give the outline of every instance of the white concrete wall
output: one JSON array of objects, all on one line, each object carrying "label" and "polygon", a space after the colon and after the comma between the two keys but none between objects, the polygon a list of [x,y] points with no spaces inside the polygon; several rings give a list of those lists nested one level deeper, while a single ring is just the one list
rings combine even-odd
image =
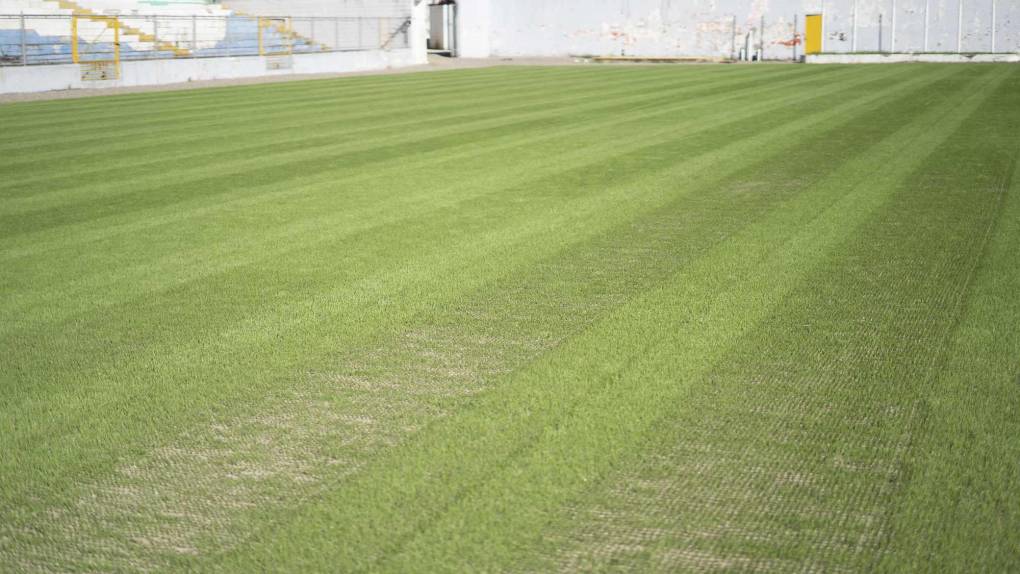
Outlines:
[{"label": "white concrete wall", "polygon": [[[224,0],[222,6],[247,15],[264,16],[289,16],[295,18],[292,22],[293,30],[305,38],[334,49],[367,48],[375,46],[399,28],[405,19],[412,18],[412,28],[421,24],[420,18],[427,15],[422,8],[416,7],[416,0],[303,0],[296,2],[281,0]],[[308,17],[339,18],[339,22],[321,21],[314,23],[300,19]],[[408,46],[418,49],[413,28],[408,37]],[[368,20],[356,21],[352,18],[379,18],[387,21],[378,23]],[[421,49],[422,62],[427,60],[424,44]]]},{"label": "white concrete wall", "polygon": [[173,84],[193,81],[295,74],[334,73],[375,70],[416,64],[416,55],[410,49],[387,51],[336,52],[294,55],[292,68],[282,70],[267,70],[267,58],[255,56],[247,57],[163,60],[122,62],[121,79],[106,81],[82,81],[79,65],[47,65],[20,67],[0,67],[0,93],[21,93],[68,89],[118,87]]},{"label": "white concrete wall", "polygon": [[1020,54],[1015,53],[1007,54],[938,54],[926,53],[920,54],[897,53],[893,54],[823,54],[806,56],[806,62],[810,64],[871,64],[920,62],[931,63],[1020,63]]},{"label": "white concrete wall", "polygon": [[412,13],[412,23],[409,36],[410,47],[412,52],[412,58],[415,64],[423,64],[427,63],[427,42],[430,31],[429,20],[429,9],[426,2],[422,1],[414,5]]},{"label": "white concrete wall", "polygon": [[491,38],[509,29],[514,25],[509,19],[495,23],[491,22],[492,1],[488,0],[469,0],[457,2],[457,48],[459,56],[471,58],[487,58],[495,54],[491,46]]},{"label": "white concrete wall", "polygon": [[[897,51],[921,51],[924,47],[925,0],[512,0],[458,0],[461,55],[477,57],[596,55],[672,56],[730,56],[734,42],[739,50],[749,33],[756,48],[760,40],[761,18],[765,18],[765,49],[767,59],[791,58],[795,14],[799,33],[803,33],[805,13],[823,13],[825,52],[851,52],[856,31],[856,51],[876,51],[892,49],[894,13]],[[928,0],[928,51],[957,51],[958,7],[964,5],[961,48],[965,52],[986,52],[992,48],[991,4],[996,3],[996,49],[1001,52],[1020,51],[1020,0]]]}]

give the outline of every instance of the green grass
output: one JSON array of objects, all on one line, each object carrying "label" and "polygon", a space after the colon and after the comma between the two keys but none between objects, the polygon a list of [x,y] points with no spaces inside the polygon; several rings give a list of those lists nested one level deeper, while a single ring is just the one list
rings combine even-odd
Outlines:
[{"label": "green grass", "polygon": [[1020,113],[1020,68],[1007,65],[894,66],[511,67],[0,105],[0,571],[684,571],[693,570],[1006,571],[1020,568]]}]

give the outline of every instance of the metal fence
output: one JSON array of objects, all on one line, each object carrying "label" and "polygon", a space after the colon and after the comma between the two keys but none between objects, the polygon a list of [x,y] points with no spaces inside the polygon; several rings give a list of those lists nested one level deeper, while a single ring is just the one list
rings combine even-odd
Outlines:
[{"label": "metal fence", "polygon": [[395,17],[278,17],[239,15],[224,16],[133,15],[0,15],[0,66],[82,63],[101,61],[286,55],[341,51],[389,50],[409,47],[410,19]]}]

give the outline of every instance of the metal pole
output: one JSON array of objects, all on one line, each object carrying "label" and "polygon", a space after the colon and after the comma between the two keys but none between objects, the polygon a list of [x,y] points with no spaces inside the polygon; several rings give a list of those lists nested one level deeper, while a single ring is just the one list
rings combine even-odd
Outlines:
[{"label": "metal pole", "polygon": [[225,26],[225,31],[226,53],[228,57],[232,55],[232,33],[231,18],[234,16],[224,16]]},{"label": "metal pole", "polygon": [[310,39],[314,47],[315,41],[315,17],[311,17],[309,20],[310,24]]},{"label": "metal pole", "polygon": [[958,32],[957,53],[962,53],[962,44],[963,22],[963,12],[964,0],[959,0],[958,5]]},{"label": "metal pole", "polygon": [[896,51],[896,26],[897,16],[896,12],[897,8],[897,4],[896,0],[892,0],[891,32],[891,40],[890,44],[891,46],[890,51],[894,54]]},{"label": "metal pole", "polygon": [[120,79],[121,74],[120,59],[120,23],[118,17],[114,17],[113,24],[114,22],[114,53],[116,73],[117,79]]},{"label": "metal pole", "polygon": [[261,17],[257,17],[257,24],[258,38],[257,42],[258,46],[258,55],[263,57],[264,53],[263,26],[263,21]]},{"label": "metal pole", "polygon": [[153,20],[153,50],[158,58],[159,48],[158,23],[158,17],[154,15],[152,18]]},{"label": "metal pole", "polygon": [[857,52],[857,33],[858,29],[857,18],[857,0],[853,0],[852,7],[852,23],[851,46],[851,52]]},{"label": "metal pole", "polygon": [[[992,54],[996,53],[996,0],[991,0],[991,52]],[[22,48],[22,54],[25,50]],[[24,37],[22,33],[22,38]]]},{"label": "metal pole", "polygon": [[878,52],[883,52],[883,37],[884,33],[883,26],[883,15],[879,12],[878,19],[879,34],[878,39]]},{"label": "metal pole", "polygon": [[924,31],[923,52],[927,52],[929,47],[929,8],[930,0],[925,0],[924,13]]},{"label": "metal pole", "polygon": [[792,58],[795,63],[797,60],[797,42],[798,38],[797,19],[797,14],[795,13],[793,17],[793,33],[792,54]]},{"label": "metal pole", "polygon": [[197,44],[197,16],[193,15],[192,18],[192,40],[191,44],[192,50],[192,56],[194,56],[198,49]]},{"label": "metal pole", "polygon": [[363,25],[364,23],[362,18],[357,18],[358,26],[358,50],[363,49]]},{"label": "metal pole", "polygon": [[25,51],[25,47],[28,43],[24,41],[24,12],[21,12],[21,65],[25,66],[29,65],[29,53]]}]

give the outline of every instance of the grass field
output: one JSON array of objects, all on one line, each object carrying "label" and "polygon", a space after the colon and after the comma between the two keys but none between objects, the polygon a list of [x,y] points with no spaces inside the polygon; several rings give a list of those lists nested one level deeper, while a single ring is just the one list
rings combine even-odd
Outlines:
[{"label": "grass field", "polygon": [[1020,569],[1020,69],[1007,65],[507,67],[0,105],[0,570],[5,571],[852,571],[1006,571]]}]

